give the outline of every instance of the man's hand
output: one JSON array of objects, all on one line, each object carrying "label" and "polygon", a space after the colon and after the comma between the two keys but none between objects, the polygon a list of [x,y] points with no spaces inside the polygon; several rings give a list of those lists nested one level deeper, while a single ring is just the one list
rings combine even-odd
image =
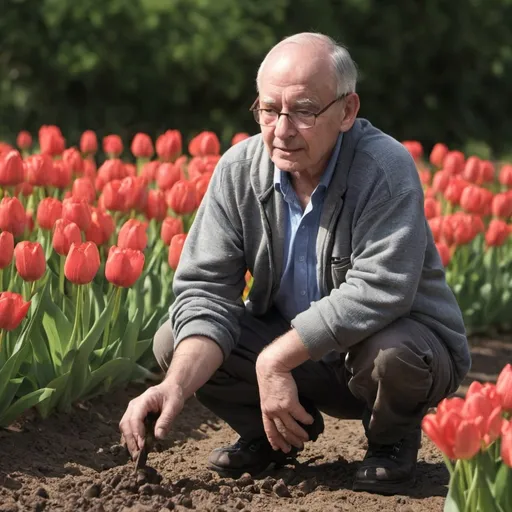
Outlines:
[{"label": "man's hand", "polygon": [[147,389],[142,395],[130,401],[127,409],[119,425],[122,434],[132,458],[135,459],[138,453],[142,448],[144,444],[145,434],[144,420],[150,412],[160,414],[155,426],[155,437],[163,440],[169,431],[173,422],[184,407],[185,399],[181,387],[173,385],[166,381],[160,384]]}]

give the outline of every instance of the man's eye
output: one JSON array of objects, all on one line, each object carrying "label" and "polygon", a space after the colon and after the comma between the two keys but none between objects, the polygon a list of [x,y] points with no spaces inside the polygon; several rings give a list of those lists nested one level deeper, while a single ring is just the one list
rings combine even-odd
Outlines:
[{"label": "man's eye", "polygon": [[260,109],[262,113],[269,114],[277,114],[277,111],[276,111],[272,109]]},{"label": "man's eye", "polygon": [[298,115],[302,117],[307,117],[315,115],[311,112],[307,111],[295,111],[296,115]]}]

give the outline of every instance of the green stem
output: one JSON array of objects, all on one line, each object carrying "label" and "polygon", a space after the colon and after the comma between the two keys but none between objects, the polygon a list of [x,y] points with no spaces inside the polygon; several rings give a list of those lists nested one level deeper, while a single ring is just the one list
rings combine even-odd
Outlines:
[{"label": "green stem", "polygon": [[16,275],[16,274],[13,269],[14,267],[14,259],[12,260],[9,266],[9,270],[8,285],[7,289],[9,292],[12,288],[14,284],[14,279]]},{"label": "green stem", "polygon": [[[103,339],[103,348],[106,349],[109,343],[110,331],[116,320],[119,313],[120,305],[120,299],[122,288],[120,287],[114,287],[113,291],[111,292],[115,294],[114,301],[114,307],[113,314],[105,329]],[[110,303],[111,294],[108,300]]]},{"label": "green stem", "polygon": [[64,282],[65,276],[64,272],[65,260],[65,256],[61,255],[59,255],[60,266],[59,267],[59,290],[62,296],[64,296]]},{"label": "green stem", "polygon": [[[470,461],[465,461],[466,472],[466,476],[468,484],[468,493],[466,499],[465,508],[465,512],[478,512],[478,481],[479,477],[478,472],[478,464],[476,460],[475,460],[473,465]],[[473,467],[473,473],[471,473],[471,467]]]},{"label": "green stem", "polygon": [[31,286],[30,293],[30,298],[31,300],[33,296],[34,296],[36,287],[36,281],[33,281]]},{"label": "green stem", "polygon": [[445,464],[449,472],[451,478],[454,472],[454,467],[450,459],[443,453],[442,456]]},{"label": "green stem", "polygon": [[0,353],[2,349],[2,345],[4,334],[4,329],[0,329]]},{"label": "green stem", "polygon": [[0,292],[2,291],[6,291],[3,288],[4,269],[0,269]]},{"label": "green stem", "polygon": [[70,349],[77,345],[76,338],[80,336],[80,330],[81,308],[81,302],[80,297],[81,299],[80,285],[75,285],[77,286],[76,301],[76,306],[74,323],[71,338]]}]

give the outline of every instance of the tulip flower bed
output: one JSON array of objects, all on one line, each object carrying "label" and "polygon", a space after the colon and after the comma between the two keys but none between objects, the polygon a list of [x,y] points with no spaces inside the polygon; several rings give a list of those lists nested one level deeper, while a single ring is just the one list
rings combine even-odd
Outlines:
[{"label": "tulip flower bed", "polygon": [[468,333],[487,333],[497,330],[509,332],[512,327],[512,265],[512,165],[505,162],[493,162],[473,156],[466,157],[461,151],[451,151],[442,143],[436,144],[426,159],[421,144],[416,141],[404,141],[405,145],[415,159],[425,193],[425,212],[443,262],[446,267],[447,280],[455,294],[463,313]]},{"label": "tulip flower bed", "polygon": [[[117,135],[106,136],[102,141],[106,159],[99,165],[95,158],[99,144],[95,132],[84,132],[78,147],[66,147],[64,136],[56,126],[43,126],[38,133],[38,151],[31,151],[32,139],[29,133],[21,132],[17,140],[18,150],[4,144],[0,146],[0,370],[0,426],[9,424],[27,409],[35,406],[43,418],[55,410],[67,411],[73,403],[133,380],[156,378],[150,345],[153,336],[173,300],[172,285],[173,271],[177,266],[184,240],[220,155],[220,145],[215,133],[202,132],[189,143],[190,156],[182,155],[181,132],[170,130],[159,137],[155,145],[148,135],[140,133],[134,137],[130,148],[134,163],[122,161],[123,143]],[[233,143],[247,136],[240,133]]]}]

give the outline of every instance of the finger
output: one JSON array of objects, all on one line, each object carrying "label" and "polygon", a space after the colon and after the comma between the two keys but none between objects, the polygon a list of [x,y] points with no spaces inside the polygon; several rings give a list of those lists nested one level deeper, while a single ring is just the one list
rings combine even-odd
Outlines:
[{"label": "finger", "polygon": [[277,428],[283,436],[287,442],[300,449],[303,449],[305,443],[309,438],[307,432],[302,428],[300,426],[290,414],[284,413],[279,416],[282,425],[282,429]]},{"label": "finger", "polygon": [[305,425],[310,425],[314,422],[314,418],[307,412],[301,404],[297,401],[289,410],[289,412],[293,418]]},{"label": "finger", "polygon": [[170,399],[165,401],[162,411],[155,425],[155,437],[160,440],[165,439],[169,432],[173,423],[178,415],[181,411],[182,406],[174,400]]},{"label": "finger", "polygon": [[122,419],[120,422],[119,427],[122,434],[122,438],[128,451],[133,458],[140,449],[136,435],[132,429],[131,422],[132,408],[129,406]]},{"label": "finger", "polygon": [[275,424],[273,420],[267,416],[268,415],[263,414],[263,423],[266,435],[269,442],[274,450],[281,450],[286,453],[290,452],[291,447],[281,435],[278,431]]}]

